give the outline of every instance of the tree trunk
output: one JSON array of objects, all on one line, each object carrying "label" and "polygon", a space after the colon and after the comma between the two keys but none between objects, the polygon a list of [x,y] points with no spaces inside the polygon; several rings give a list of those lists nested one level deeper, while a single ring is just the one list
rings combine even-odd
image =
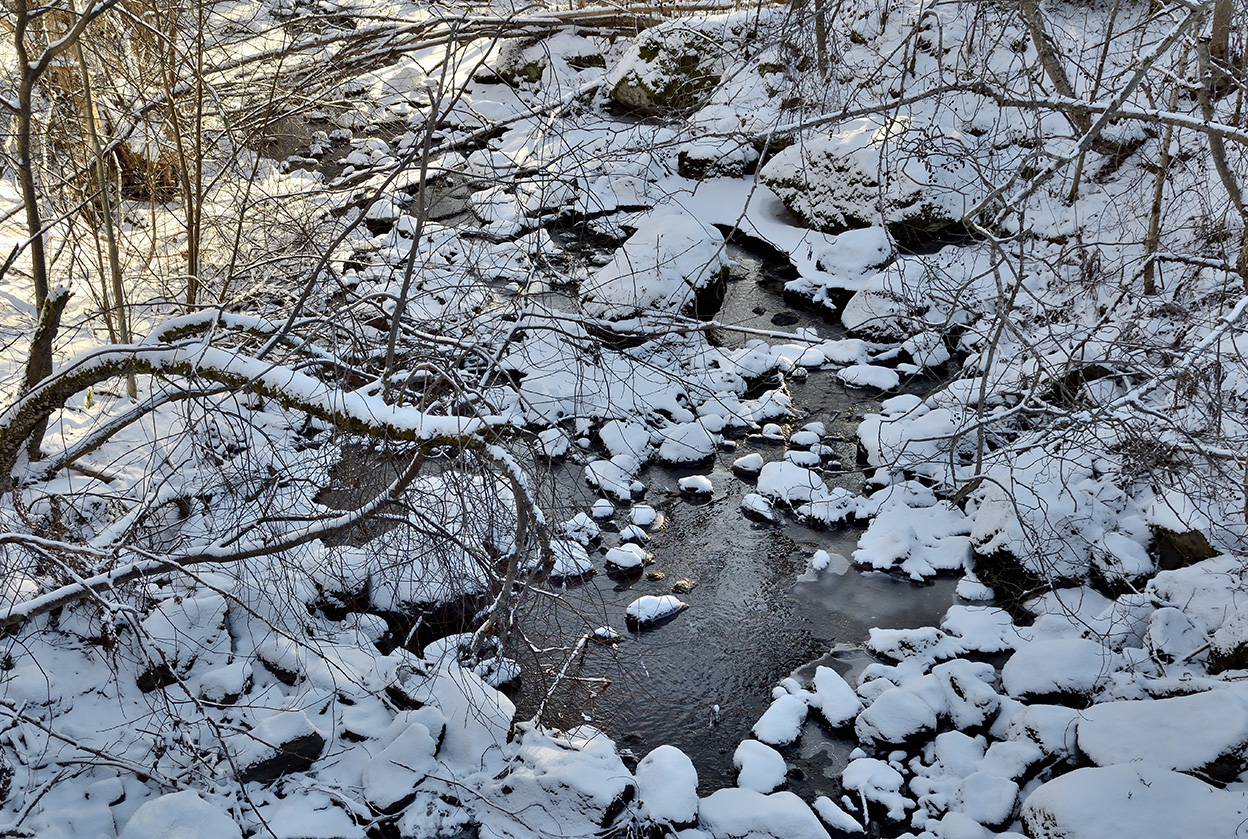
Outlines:
[{"label": "tree trunk", "polygon": [[[1039,0],[1020,0],[1020,10],[1036,49],[1042,68],[1059,95],[1073,100],[1076,95],[1045,26],[1039,7]],[[1065,111],[1067,118],[1080,134],[1086,134],[1091,126],[1091,116],[1084,111]]]}]

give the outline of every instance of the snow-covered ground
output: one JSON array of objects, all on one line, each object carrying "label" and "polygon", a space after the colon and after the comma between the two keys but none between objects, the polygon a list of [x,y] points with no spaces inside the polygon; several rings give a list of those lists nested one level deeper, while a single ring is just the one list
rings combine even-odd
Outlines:
[{"label": "snow-covered ground", "polygon": [[[1248,817],[1248,579],[1245,484],[1244,227],[1227,187],[1245,176],[1233,61],[1228,84],[1197,97],[1202,8],[1047,4],[1043,24],[1082,109],[1072,109],[1025,18],[972,3],[850,2],[839,7],[820,57],[813,24],[785,6],[677,14],[630,37],[602,10],[439,9],[361,2],[230,4],[211,9],[218,46],[204,51],[223,109],[242,105],[251,59],[297,46],[283,70],[315,106],[288,160],[269,160],[210,118],[202,299],[221,304],[180,318],[186,238],[176,200],[119,203],[135,345],[117,349],[99,313],[105,261],[94,213],[64,212],[56,189],[44,192],[54,281],[75,291],[56,345],[59,379],[136,369],[137,403],[114,378],[18,398],[33,323],[26,250],[1,275],[6,441],[30,404],[54,403],[40,461],[16,455],[2,510],[6,644],[0,671],[0,822],[14,835],[57,836],[523,836],[678,833],[685,839],[873,834],[928,839],[1235,836]],[[734,756],[739,786],[701,792],[689,757],[666,745],[631,764],[602,730],[548,730],[496,689],[520,673],[514,600],[553,597],[594,569],[635,576],[647,564],[643,468],[654,460],[695,469],[750,432],[782,445],[734,464],[753,490],[724,514],[864,527],[852,563],[914,580],[957,574],[960,599],[937,627],[874,630],[861,642],[875,660],[849,680],[830,666],[782,683]],[[726,227],[774,249],[792,264],[788,291],[840,318],[848,338],[715,321],[727,274]],[[800,422],[787,382],[830,375],[884,400],[857,428],[865,491],[847,490],[822,428]],[[785,789],[793,745],[818,725],[856,746],[838,781],[809,801]],[[562,522],[546,520],[529,463],[569,457],[602,498]],[[617,630],[589,621],[546,653],[551,697],[589,644],[616,642]],[[641,597],[612,621],[657,633],[690,604],[670,595]],[[4,254],[26,238],[9,174],[0,184]],[[433,639],[424,619],[458,609],[468,634]],[[120,83],[101,106],[114,124],[130,119]],[[692,473],[679,491],[701,501],[724,491]],[[896,391],[920,373],[942,381],[927,394]],[[847,572],[821,551],[807,575]],[[39,118],[63,118],[48,96]],[[621,545],[600,542],[614,520]]]}]

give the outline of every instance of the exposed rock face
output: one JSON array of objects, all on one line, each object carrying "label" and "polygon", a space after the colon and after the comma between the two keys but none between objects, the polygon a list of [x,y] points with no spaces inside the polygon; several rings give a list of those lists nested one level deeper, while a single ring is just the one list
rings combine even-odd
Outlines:
[{"label": "exposed rock face", "polygon": [[728,64],[739,58],[746,44],[755,38],[754,16],[748,12],[705,20],[685,19],[669,21],[642,32],[624,58],[608,77],[611,96],[616,103],[635,112],[653,116],[668,116],[690,111],[704,104],[719,83]]},{"label": "exposed rock face", "polygon": [[[918,123],[900,118],[882,122],[876,119],[854,120],[837,134],[792,145],[779,153],[760,171],[763,181],[779,196],[789,210],[813,228],[831,233],[885,224],[896,238],[906,241],[924,241],[963,231],[962,218],[985,193],[977,177],[965,164],[966,138],[952,128]],[[894,166],[881,168],[880,161],[903,150]]]}]

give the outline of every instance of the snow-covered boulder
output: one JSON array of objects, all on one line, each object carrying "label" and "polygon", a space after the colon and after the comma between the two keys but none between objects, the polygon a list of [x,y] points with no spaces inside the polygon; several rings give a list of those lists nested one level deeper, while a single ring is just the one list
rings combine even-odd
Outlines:
[{"label": "snow-covered boulder", "polygon": [[852,121],[836,134],[795,144],[778,153],[760,172],[763,182],[778,194],[788,209],[812,227],[831,233],[886,224],[893,230],[914,237],[937,235],[959,226],[964,215],[986,191],[966,155],[967,138],[955,129],[906,117],[866,118]]},{"label": "snow-covered boulder", "polygon": [[699,826],[716,839],[828,839],[828,834],[807,804],[792,792],[778,792],[766,795],[750,789],[726,788],[717,791],[701,801],[699,812]]},{"label": "snow-covered boulder", "polygon": [[552,540],[550,544],[552,562],[549,574],[552,581],[575,580],[593,573],[593,567],[586,550],[581,544],[571,540]]},{"label": "snow-covered boulder", "polygon": [[744,740],[738,746],[733,755],[733,763],[738,772],[738,786],[766,794],[774,791],[786,782],[787,768],[784,759],[775,749],[756,740]]},{"label": "snow-covered boulder", "polygon": [[702,422],[679,423],[664,430],[658,452],[658,458],[663,461],[676,464],[695,463],[707,460],[713,456],[719,443],[716,435],[712,434]]},{"label": "snow-covered boulder", "polygon": [[776,698],[752,728],[752,732],[761,742],[773,745],[786,745],[793,742],[799,737],[808,712],[808,705],[801,696],[786,693]]},{"label": "snow-covered boulder", "polygon": [[1221,790],[1190,776],[1147,764],[1129,764],[1079,769],[1052,780],[1035,790],[1024,802],[1021,817],[1028,834],[1035,839],[1102,839],[1113,836],[1159,839],[1189,839],[1193,837],[1233,837],[1239,835],[1248,816],[1248,796],[1245,792]]},{"label": "snow-covered boulder", "polygon": [[238,767],[238,779],[243,782],[269,782],[289,773],[306,771],[320,755],[327,740],[305,712],[297,710],[282,710],[268,716],[255,725],[250,732],[236,734],[230,738],[233,763]]},{"label": "snow-covered boulder", "polygon": [[978,771],[967,776],[960,785],[954,801],[957,809],[979,824],[995,829],[1001,829],[1011,821],[1016,813],[1019,790],[1018,784],[1008,778],[986,772]]},{"label": "snow-covered boulder", "polygon": [[732,467],[733,472],[740,477],[747,478],[756,478],[764,466],[764,460],[761,454],[757,453],[750,453],[734,460]]},{"label": "snow-covered boulder", "polygon": [[714,487],[709,477],[702,475],[694,475],[678,478],[678,487],[682,495],[694,499],[707,499],[713,495]]},{"label": "snow-covered boulder", "polygon": [[904,796],[901,791],[904,781],[902,774],[886,762],[875,758],[858,758],[850,762],[842,773],[842,784],[847,792],[857,793],[857,797],[864,805],[875,804],[882,806],[891,820],[898,821],[904,819],[906,809],[914,806],[914,801]]},{"label": "snow-covered boulder", "polygon": [[515,814],[521,831],[500,831],[496,833],[538,836],[572,833],[583,836],[586,829],[605,828],[613,823],[637,795],[636,783],[622,761],[614,742],[601,731],[585,724],[566,732],[553,732],[526,722],[517,727],[520,733],[513,748],[514,756],[494,781],[501,795],[498,806]]},{"label": "snow-covered boulder", "polygon": [[635,774],[642,814],[656,822],[668,825],[678,829],[691,826],[696,822],[699,804],[697,794],[698,777],[696,769],[688,756],[678,749],[669,745],[662,745],[652,751],[638,763]]},{"label": "snow-covered boulder", "polygon": [[209,839],[241,839],[242,831],[233,818],[216,806],[205,801],[194,790],[184,790],[179,792],[167,794],[143,803],[132,815],[120,834],[120,839]]},{"label": "snow-covered boulder", "polygon": [[764,465],[759,473],[757,489],[759,493],[778,502],[793,505],[828,497],[828,489],[819,474],[809,469],[784,461],[774,461]]},{"label": "snow-covered boulder", "polygon": [[828,724],[834,727],[841,727],[853,721],[862,709],[862,704],[852,687],[834,669],[824,666],[818,666],[813,679],[814,697],[810,705],[818,709]]},{"label": "snow-covered boulder", "polygon": [[1081,752],[1097,766],[1141,762],[1179,771],[1195,771],[1229,780],[1237,776],[1248,755],[1248,707],[1242,699],[1230,690],[1215,689],[1199,693],[1157,700],[1130,700],[1102,703],[1087,709],[1077,723],[1076,741]]},{"label": "snow-covered boulder", "polygon": [[435,755],[437,743],[426,726],[418,722],[411,722],[380,752],[365,765],[362,776],[365,799],[380,812],[392,812],[414,796],[417,784],[436,769]]},{"label": "snow-covered boulder", "polygon": [[837,372],[838,378],[846,384],[855,387],[887,391],[896,389],[900,382],[900,376],[896,371],[888,368],[864,364],[858,364],[843,368]]},{"label": "snow-covered boulder", "polygon": [[650,558],[649,553],[639,546],[632,543],[624,543],[607,551],[604,560],[609,571],[623,574],[638,573]]},{"label": "snow-covered boulder", "polygon": [[629,626],[639,629],[646,628],[673,617],[689,606],[672,595],[645,595],[635,600],[626,607],[626,619]]},{"label": "snow-covered boulder", "polygon": [[855,724],[855,732],[860,741],[871,744],[901,745],[916,741],[935,731],[937,723],[936,713],[929,704],[917,695],[901,688],[894,687],[884,691],[859,715]]},{"label": "snow-covered boulder", "polygon": [[1119,657],[1095,641],[1079,638],[1067,638],[1037,641],[1024,645],[1002,667],[1002,683],[1008,695],[1026,701],[1049,702],[1085,708],[1100,690],[1109,683],[1111,675],[1118,665]]},{"label": "snow-covered boulder", "polygon": [[585,312],[593,317],[617,320],[632,318],[648,313],[675,314],[693,311],[699,292],[726,279],[728,267],[723,238],[714,228],[677,209],[663,207],[639,222],[638,229],[613,256],[611,261],[582,283],[581,292]]},{"label": "snow-covered boulder", "polygon": [[707,101],[729,66],[739,60],[746,46],[756,35],[756,15],[744,12],[730,15],[671,20],[645,30],[639,34],[620,62],[610,72],[607,79],[611,97],[619,104],[633,111],[655,115],[664,115],[692,110]]},{"label": "snow-covered boulder", "polygon": [[748,518],[767,523],[776,523],[779,519],[779,515],[771,501],[764,496],[757,493],[748,493],[743,497],[740,505],[743,514]]}]

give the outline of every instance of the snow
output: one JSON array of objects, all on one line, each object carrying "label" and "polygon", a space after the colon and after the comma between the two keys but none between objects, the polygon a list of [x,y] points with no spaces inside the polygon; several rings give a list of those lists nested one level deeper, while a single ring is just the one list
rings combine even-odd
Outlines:
[{"label": "snow", "polygon": [[630,512],[630,520],[633,525],[640,527],[649,527],[654,524],[658,517],[657,511],[651,506],[647,504],[639,504],[633,506]]},{"label": "snow", "polygon": [[859,715],[855,724],[856,733],[860,741],[896,745],[900,745],[935,730],[937,721],[932,707],[920,697],[899,687],[893,687],[883,692]]},{"label": "snow", "polygon": [[829,725],[836,727],[847,725],[855,719],[862,708],[862,703],[850,685],[834,670],[824,665],[816,668],[813,681],[814,697],[811,702],[812,707],[817,708]]},{"label": "snow", "polygon": [[364,796],[369,803],[383,811],[390,811],[406,798],[414,793],[416,787],[427,775],[436,770],[435,753],[438,747],[427,727],[418,722],[413,722],[388,745],[368,762],[363,769]]},{"label": "snow", "polygon": [[895,370],[871,365],[854,365],[838,370],[837,377],[850,386],[864,388],[872,388],[882,391],[892,390],[898,387],[900,380],[900,376]]},{"label": "snow", "polygon": [[663,439],[658,451],[659,460],[676,464],[701,462],[711,457],[716,450],[719,441],[700,421],[675,425],[663,432]]},{"label": "snow", "polygon": [[1118,656],[1106,650],[1099,642],[1080,638],[1069,638],[1036,641],[1023,647],[1012,655],[1002,668],[1001,679],[1006,691],[1011,697],[1040,699],[1046,697],[1067,698],[1073,702],[1086,704],[1098,691],[1108,684],[1110,674],[1116,669]]},{"label": "snow", "polygon": [[732,467],[733,471],[740,476],[749,478],[757,476],[762,469],[765,461],[760,453],[750,453],[734,460]]},{"label": "snow", "polygon": [[691,496],[709,496],[713,494],[714,490],[713,485],[709,477],[700,475],[681,477],[678,481],[678,486],[683,494]]},{"label": "snow", "polygon": [[792,504],[827,498],[828,490],[821,477],[812,470],[783,461],[776,461],[765,464],[760,471],[758,479],[758,493],[777,501]]},{"label": "snow", "polygon": [[974,772],[965,778],[959,788],[955,800],[956,807],[974,821],[994,829],[1001,829],[1011,821],[1016,811],[1019,791],[1018,784],[1007,778],[984,772]]},{"label": "snow", "polygon": [[629,621],[640,628],[645,628],[671,617],[686,609],[688,605],[672,595],[663,595],[659,596],[645,595],[631,602],[626,609],[626,615]]},{"label": "snow", "polygon": [[866,811],[868,802],[878,803],[886,809],[889,817],[894,820],[902,819],[907,808],[913,806],[913,801],[905,797],[901,792],[904,779],[900,773],[886,762],[873,758],[864,757],[851,760],[842,773],[842,784],[847,791],[857,793],[862,804],[862,810]]},{"label": "snow", "polygon": [[1037,839],[1091,839],[1112,835],[1147,836],[1153,839],[1183,839],[1194,836],[1235,836],[1248,814],[1248,794],[1217,789],[1193,777],[1146,764],[1129,764],[1100,768],[1078,769],[1040,786],[1024,801],[1021,817],[1031,835]]},{"label": "snow", "polygon": [[699,826],[717,839],[828,839],[828,835],[808,805],[791,792],[778,792],[767,795],[748,789],[724,788],[701,800],[699,815]]},{"label": "snow", "polygon": [[626,543],[608,550],[604,558],[606,564],[622,571],[637,571],[649,561],[649,554],[641,547],[632,543]]},{"label": "snow", "polygon": [[750,731],[763,743],[775,746],[791,744],[799,737],[808,712],[807,702],[801,697],[786,693],[776,698]]},{"label": "snow", "polygon": [[713,282],[726,267],[722,238],[715,229],[678,210],[662,209],[640,220],[637,231],[613,257],[611,261],[581,285],[586,310],[591,316],[618,320],[651,313],[680,312],[692,306],[695,292]]},{"label": "snow", "polygon": [[[137,403],[112,392],[113,382],[76,396],[52,415],[41,461],[19,460],[4,510],[10,640],[4,705],[33,718],[5,740],[3,762],[19,766],[2,818],[35,835],[360,836],[377,811],[403,806],[398,834],[572,836],[669,828],[690,836],[823,835],[806,805],[789,795],[724,789],[698,813],[696,769],[679,753],[655,750],[632,780],[611,740],[595,729],[558,733],[518,721],[494,683],[517,671],[493,649],[460,670],[475,642],[447,637],[407,654],[386,618],[498,595],[495,562],[516,555],[526,593],[546,584],[537,571],[567,585],[592,571],[587,545],[643,490],[646,464],[704,462],[759,425],[746,444],[783,443],[819,375],[882,392],[937,366],[948,379],[925,394],[888,397],[850,431],[851,416],[805,425],[777,464],[748,454],[733,465],[739,477],[759,476],[757,492],[742,494],[742,510],[771,517],[787,507],[806,525],[866,522],[853,561],[860,567],[915,580],[965,573],[939,627],[877,629],[845,641],[881,658],[865,667],[857,693],[832,668],[817,667],[810,692],[787,680],[755,731],[770,743],[799,737],[809,708],[835,726],[853,726],[863,748],[842,774],[852,816],[826,797],[814,809],[838,831],[861,833],[869,802],[899,823],[871,828],[881,834],[961,839],[1009,828],[1019,799],[1032,837],[1230,835],[1244,820],[1243,781],[1218,789],[1173,771],[1231,773],[1248,745],[1246,692],[1236,684],[1248,653],[1242,476],[1248,346],[1242,338],[1242,281],[1231,268],[1239,221],[1217,218],[1226,189],[1209,173],[1206,124],[1190,95],[1175,98],[1174,135],[1146,130],[1180,68],[1175,14],[1110,26],[1104,7],[1046,6],[1076,79],[1095,64],[1134,117],[1106,116],[1113,154],[1073,136],[1062,107],[1005,107],[969,89],[928,95],[951,78],[986,80],[1006,96],[1030,96],[1039,70],[1031,36],[1016,18],[987,19],[970,3],[937,4],[916,18],[851,1],[838,20],[846,33],[825,79],[800,38],[777,37],[784,12],[767,10],[673,17],[636,35],[554,25],[564,11],[508,18],[518,34],[502,43],[413,44],[351,78],[334,78],[330,120],[284,168],[245,149],[213,149],[206,160],[204,301],[212,305],[165,320],[185,276],[181,201],[137,202],[121,195],[134,347],[107,347],[84,219],[59,215],[46,229],[55,282],[77,291],[57,340],[56,375],[142,361]],[[728,266],[719,224],[777,247],[796,274],[785,289],[825,308],[859,338],[826,340],[812,329],[737,331],[692,319],[695,292],[714,292]],[[210,10],[210,27],[223,40],[205,59],[224,80],[268,49],[313,104],[340,33],[309,32],[279,45],[277,18],[314,11],[287,0]],[[387,463],[402,439],[434,456],[397,504],[386,500],[381,535],[316,540],[318,522],[347,524],[332,469],[361,441]],[[7,429],[40,395],[17,396],[33,318],[18,194],[0,182],[0,235],[17,260],[5,276],[1,328]],[[510,478],[544,499],[528,456],[559,460],[604,496],[566,522],[532,511],[551,554],[523,550]],[[444,68],[457,100],[438,119],[430,173],[438,193],[449,174],[462,213],[418,222],[414,189],[423,175],[413,163]],[[441,19],[406,3],[333,2],[355,37],[444,32]],[[263,765],[290,741],[328,744],[279,782],[255,780],[245,795],[225,767]],[[867,490],[824,466],[825,434],[855,435],[867,464]],[[1163,135],[1182,164],[1163,172],[1166,202],[1155,253],[1144,246]],[[742,745],[742,778],[769,790],[784,762],[765,744]],[[663,110],[663,125],[614,120],[601,105],[643,91],[633,106]],[[977,216],[995,239],[958,239],[965,209],[998,186],[996,203]],[[402,304],[402,347],[395,367],[380,373],[378,341]],[[654,510],[634,505],[620,541],[647,539]],[[563,220],[620,247],[567,248]],[[640,624],[685,605],[642,596]],[[141,124],[130,148],[159,155],[160,132]],[[987,605],[1039,580],[1042,588],[1016,609]],[[651,95],[705,71],[679,103]],[[784,136],[757,178],[755,141]],[[1166,531],[1210,544],[1174,557]],[[302,166],[352,167],[331,187]],[[644,557],[613,547],[604,558],[638,568]],[[1214,123],[1233,121],[1233,97],[1215,101]],[[796,562],[841,534],[800,542]],[[39,615],[89,587],[98,597]],[[839,554],[818,550],[810,569],[836,566]],[[301,261],[323,259],[333,273],[311,277]],[[40,472],[63,451],[74,470]],[[507,74],[510,85],[473,81],[478,72]],[[266,218],[302,219],[297,236]],[[1145,293],[1144,265],[1157,268],[1157,288]],[[203,397],[196,384],[225,384],[228,392]],[[712,475],[680,485],[710,492]]]},{"label": "snow", "polygon": [[1076,740],[1079,751],[1097,766],[1143,762],[1164,768],[1187,772],[1200,770],[1221,760],[1241,756],[1248,745],[1248,707],[1240,697],[1226,689],[1215,689],[1188,695],[1150,700],[1128,700],[1102,703],[1087,709],[1077,723]]},{"label": "snow", "polygon": [[866,833],[861,824],[827,796],[820,796],[812,803],[812,807],[823,822],[844,834],[853,835]]},{"label": "snow", "polygon": [[733,754],[733,764],[738,771],[737,786],[766,794],[774,791],[786,783],[787,768],[783,757],[773,748],[755,740],[743,740]]},{"label": "snow", "polygon": [[658,746],[638,763],[635,773],[639,797],[642,803],[643,813],[655,822],[678,826],[686,826],[696,822],[699,805],[697,794],[698,776],[692,761],[681,750],[669,745]]},{"label": "snow", "polygon": [[147,801],[136,810],[120,833],[120,839],[229,839],[243,836],[239,826],[229,814],[202,799],[196,791],[185,790],[168,794]]},{"label": "snow", "polygon": [[747,493],[742,499],[740,504],[743,514],[749,517],[772,523],[779,521],[779,516],[773,505],[766,497],[756,493]]},{"label": "snow", "polygon": [[553,578],[576,578],[591,572],[593,567],[585,548],[577,542],[565,540],[552,540],[551,549],[553,564],[550,573]]}]

